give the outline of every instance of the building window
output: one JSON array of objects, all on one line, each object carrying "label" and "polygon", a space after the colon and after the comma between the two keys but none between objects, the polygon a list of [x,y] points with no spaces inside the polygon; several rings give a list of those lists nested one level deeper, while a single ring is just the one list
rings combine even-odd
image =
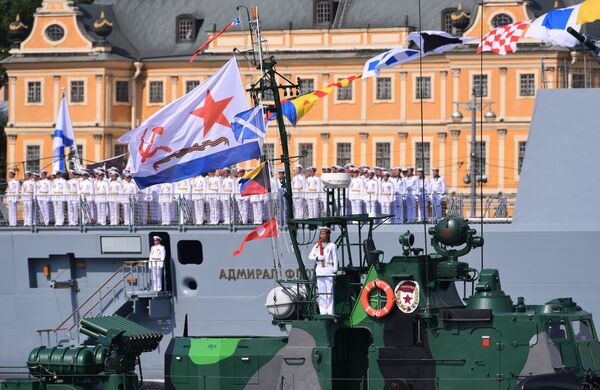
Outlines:
[{"label": "building window", "polygon": [[375,165],[378,167],[389,168],[391,165],[391,144],[386,142],[387,143],[376,143],[375,148],[376,156]]},{"label": "building window", "polygon": [[182,41],[192,41],[194,38],[194,18],[185,16],[187,17],[180,17],[177,21],[177,40],[181,42]]},{"label": "building window", "polygon": [[524,160],[526,147],[526,141],[519,141],[518,144],[518,172],[519,176],[521,174],[522,166]]},{"label": "building window", "polygon": [[79,144],[78,143],[76,147],[77,153],[77,155],[73,154],[75,153],[70,152],[68,156],[69,160],[68,161],[69,168],[70,170],[74,170],[75,168],[74,159],[78,158],[78,159],[81,164],[85,160],[83,154],[83,145]]},{"label": "building window", "polygon": [[502,13],[495,15],[492,19],[492,26],[495,28],[514,23],[513,22],[513,20],[509,15]]},{"label": "building window", "polygon": [[64,37],[65,33],[64,28],[57,24],[53,24],[46,28],[45,33],[46,37],[50,40],[53,41],[58,41],[62,39]]},{"label": "building window", "polygon": [[586,80],[584,74],[579,73],[575,73],[573,74],[572,75],[572,80],[571,87],[574,88],[586,88]]},{"label": "building window", "polygon": [[190,92],[198,86],[200,85],[200,81],[198,80],[187,80],[185,84],[185,88],[186,94]]},{"label": "building window", "polygon": [[116,101],[120,103],[129,103],[129,81],[123,80],[118,80],[115,85]]},{"label": "building window", "polygon": [[472,84],[475,95],[475,96],[480,97],[487,97],[488,95],[488,76],[484,74],[474,74],[473,77]]},{"label": "building window", "polygon": [[316,24],[328,24],[331,22],[332,18],[331,2],[328,0],[323,1],[317,1],[315,8],[315,20]]},{"label": "building window", "polygon": [[424,173],[427,174],[430,172],[430,166],[431,150],[429,142],[417,142],[415,145],[415,166],[418,170],[419,168],[423,169]]},{"label": "building window", "polygon": [[266,160],[270,161],[274,160],[275,156],[275,144],[273,143],[264,143],[262,147],[263,155],[265,156]]},{"label": "building window", "polygon": [[392,82],[390,77],[380,77],[376,79],[376,100],[390,100],[392,97],[392,93],[391,86]]},{"label": "building window", "polygon": [[476,175],[486,175],[486,142],[476,141],[475,150],[475,156],[476,164],[475,171]]},{"label": "building window", "polygon": [[[353,84],[351,83],[346,87],[338,87],[337,90],[337,100],[340,101],[350,101],[352,100],[353,88]],[[341,82],[342,79],[337,80]]]},{"label": "building window", "polygon": [[150,81],[149,84],[149,102],[152,103],[162,103],[163,101],[163,82],[161,81]]},{"label": "building window", "polygon": [[75,80],[77,81],[71,81],[70,84],[70,102],[73,103],[83,103],[85,99],[85,86],[84,81],[80,80]]},{"label": "building window", "polygon": [[534,96],[535,94],[535,74],[520,74],[520,85],[519,83],[520,96]]},{"label": "building window", "polygon": [[452,13],[456,10],[452,9],[447,9],[449,10],[445,10],[442,14],[442,30],[446,32],[451,34],[453,32],[452,19]]},{"label": "building window", "polygon": [[343,166],[344,166],[351,163],[352,158],[351,151],[351,143],[337,143],[336,146],[337,153],[336,154],[336,165]]},{"label": "building window", "polygon": [[128,145],[126,144],[115,144],[114,147],[114,156],[118,156],[129,153],[128,152]]},{"label": "building window", "polygon": [[36,81],[32,82],[28,82],[27,85],[27,102],[30,103],[41,103],[41,82],[39,81]]},{"label": "building window", "polygon": [[309,93],[314,91],[315,87],[315,84],[314,79],[300,79],[300,84],[299,82],[300,89],[300,93],[303,94]]},{"label": "building window", "polygon": [[38,171],[40,168],[40,145],[27,145],[26,148],[26,170],[33,171]]},{"label": "building window", "polygon": [[431,77],[417,77],[416,80],[416,99],[430,99],[431,97]]},{"label": "building window", "polygon": [[305,169],[313,165],[313,144],[311,143],[300,143],[299,146],[299,154],[301,157],[299,158],[299,162]]}]

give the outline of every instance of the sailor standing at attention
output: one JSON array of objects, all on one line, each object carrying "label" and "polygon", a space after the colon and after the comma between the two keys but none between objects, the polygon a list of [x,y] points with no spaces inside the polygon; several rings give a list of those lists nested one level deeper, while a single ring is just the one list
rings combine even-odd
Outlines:
[{"label": "sailor standing at attention", "polygon": [[375,170],[368,170],[368,179],[365,183],[365,191],[364,198],[367,209],[367,214],[371,217],[375,216],[377,212],[377,208],[379,192],[379,183],[375,176]]},{"label": "sailor standing at attention", "polygon": [[36,195],[41,215],[44,225],[48,226],[50,222],[50,201],[49,194],[50,196],[51,183],[47,176],[47,171],[42,169],[41,173],[41,177],[36,183]]},{"label": "sailor standing at attention", "polygon": [[231,224],[232,197],[235,189],[235,183],[234,179],[230,176],[231,170],[226,167],[222,170],[221,193],[221,202],[223,214],[223,224]]},{"label": "sailor standing at attention", "polygon": [[205,203],[206,181],[202,175],[197,175],[192,181],[192,192],[193,190],[192,198],[194,203],[195,223],[196,225],[200,225],[204,224],[205,218]]},{"label": "sailor standing at attention", "polygon": [[348,197],[351,204],[351,214],[357,215],[363,213],[363,201],[365,190],[365,180],[359,176],[359,169],[353,168],[351,171],[352,178],[350,182],[349,189],[349,193]]},{"label": "sailor standing at attention", "polygon": [[20,182],[15,178],[16,172],[12,169],[8,170],[9,175],[9,179],[6,192],[6,196],[5,198],[8,206],[9,218],[9,222],[10,226],[17,226],[17,202],[19,197],[20,187]]},{"label": "sailor standing at attention", "polygon": [[170,225],[172,220],[171,211],[171,207],[173,200],[174,196],[173,187],[173,183],[167,182],[160,184],[159,202],[161,211],[161,218],[163,226]]},{"label": "sailor standing at attention", "polygon": [[153,236],[154,245],[150,248],[149,265],[151,274],[152,290],[155,291],[161,291],[162,289],[163,274],[164,264],[166,253],[164,246],[162,244],[162,239],[158,236]]},{"label": "sailor standing at attention", "polygon": [[433,217],[434,222],[442,218],[442,208],[441,204],[443,196],[446,191],[446,187],[444,179],[439,176],[439,168],[432,168],[432,177],[430,180],[431,200],[432,204],[433,214],[432,219]]},{"label": "sailor standing at attention", "polygon": [[[395,188],[394,184],[390,179],[390,174],[387,170],[383,174],[383,180],[380,185],[381,190],[379,196],[379,200],[382,209],[382,213],[390,215],[392,214],[392,206],[394,202],[395,196]],[[384,222],[388,224],[391,223],[391,217]]]},{"label": "sailor standing at attention", "polygon": [[297,165],[294,170],[295,175],[292,179],[291,183],[293,199],[294,213],[294,219],[305,219],[305,206],[306,178],[302,173],[304,168],[300,165]]},{"label": "sailor standing at attention", "polygon": [[69,171],[69,180],[67,180],[67,195],[66,199],[67,201],[68,221],[69,225],[74,226],[78,224],[78,215],[79,211],[78,204],[79,200],[80,180],[77,176],[79,175],[73,171]]},{"label": "sailor standing at attention", "polygon": [[308,218],[317,218],[321,215],[320,204],[320,197],[323,192],[322,183],[320,177],[316,176],[316,167],[311,167],[306,170],[307,175],[306,178],[307,195],[308,211]]},{"label": "sailor standing at attention", "polygon": [[25,171],[25,179],[22,185],[21,190],[21,199],[23,210],[23,216],[24,226],[32,226],[33,214],[32,215],[33,208],[33,200],[35,193],[36,187],[36,183],[31,171]]},{"label": "sailor standing at attention", "polygon": [[110,225],[114,226],[119,225],[120,219],[120,206],[122,199],[122,195],[123,191],[121,183],[118,179],[119,179],[119,172],[115,169],[109,170],[110,180],[108,184],[109,188],[109,196],[108,196],[110,212]]},{"label": "sailor standing at attention", "polygon": [[338,269],[338,265],[336,251],[336,245],[330,241],[331,230],[327,227],[321,227],[320,232],[319,239],[309,254],[309,260],[316,261],[316,266],[315,273],[317,280],[317,285],[318,295],[317,299],[320,315],[333,315],[334,304],[333,289],[333,277],[336,273]]},{"label": "sailor standing at attention", "polygon": [[406,219],[408,223],[414,223],[416,220],[416,203],[417,181],[417,177],[413,175],[413,168],[408,168],[405,178],[404,177],[405,187]]},{"label": "sailor standing at attention", "polygon": [[97,208],[97,223],[103,226],[107,225],[106,221],[108,212],[108,201],[107,197],[109,190],[108,182],[105,179],[105,173],[104,169],[95,170],[96,174],[95,189],[95,195],[94,197]]},{"label": "sailor standing at attention", "polygon": [[67,193],[67,181],[62,177],[63,172],[57,169],[56,173],[56,178],[52,182],[52,200],[54,209],[55,223],[56,226],[60,226],[64,225],[64,208],[65,196]]},{"label": "sailor standing at attention", "polygon": [[213,225],[217,225],[220,220],[220,203],[219,198],[221,190],[221,179],[215,170],[211,172],[208,172],[208,176],[206,179],[207,184],[206,189],[206,195],[208,200],[209,206],[209,224]]},{"label": "sailor standing at attention", "polygon": [[129,171],[124,171],[125,180],[121,183],[123,191],[123,195],[121,199],[121,202],[123,206],[123,219],[125,225],[130,225],[132,221],[133,211],[131,206],[133,202],[138,200],[139,195],[138,194],[139,190],[136,184],[132,179],[132,177]]}]

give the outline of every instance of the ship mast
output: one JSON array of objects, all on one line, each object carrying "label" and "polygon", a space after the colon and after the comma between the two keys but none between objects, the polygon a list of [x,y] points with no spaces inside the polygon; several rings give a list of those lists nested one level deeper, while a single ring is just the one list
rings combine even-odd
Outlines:
[{"label": "ship mast", "polygon": [[[280,159],[283,163],[285,172],[284,189],[285,210],[286,214],[286,221],[292,245],[298,265],[300,276],[303,281],[308,281],[308,277],[304,263],[301,255],[297,238],[298,224],[294,219],[292,195],[290,158],[288,142],[288,134],[286,130],[282,112],[282,106],[279,94],[279,89],[290,90],[294,89],[298,90],[299,86],[286,79],[288,85],[277,85],[277,76],[285,78],[277,73],[275,69],[276,61],[273,55],[265,56],[258,12],[256,4],[252,8],[252,20],[248,15],[252,46],[253,63],[261,72],[261,77],[258,82],[253,84],[247,91],[253,96],[255,101],[267,91],[272,93],[274,104],[270,111],[274,108],[281,145],[281,154]],[[258,59],[254,56],[258,53]]]}]

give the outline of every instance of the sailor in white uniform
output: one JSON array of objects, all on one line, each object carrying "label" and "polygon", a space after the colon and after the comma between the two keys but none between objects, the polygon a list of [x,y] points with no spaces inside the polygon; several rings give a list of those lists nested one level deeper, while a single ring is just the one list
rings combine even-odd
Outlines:
[{"label": "sailor in white uniform", "polygon": [[160,203],[162,225],[169,225],[172,220],[171,209],[174,196],[173,189],[173,184],[168,182],[160,184],[159,205]]},{"label": "sailor in white uniform", "polygon": [[305,200],[306,190],[306,178],[302,173],[304,168],[298,164],[295,168],[295,175],[292,179],[291,183],[293,199],[294,213],[294,219],[305,219],[305,206],[306,198]]},{"label": "sailor in white uniform", "polygon": [[68,222],[70,226],[76,226],[79,222],[79,209],[78,205],[79,201],[80,180],[77,173],[73,171],[69,171],[69,179],[66,183],[66,189],[67,212]]},{"label": "sailor in white uniform", "polygon": [[206,179],[207,185],[206,190],[206,194],[209,205],[209,224],[214,225],[218,224],[220,220],[220,207],[219,197],[221,190],[221,179],[214,170],[213,172],[208,172],[208,176]]},{"label": "sailor in white uniform", "polygon": [[375,177],[375,170],[368,170],[368,179],[365,183],[365,190],[364,199],[366,206],[368,215],[371,217],[375,216],[377,212],[378,199],[379,193],[379,181]]},{"label": "sailor in white uniform", "polygon": [[243,197],[241,194],[241,180],[245,174],[245,169],[241,168],[236,169],[235,188],[235,197],[237,208],[239,215],[239,223],[244,224],[248,224],[248,218],[249,204],[248,197]]},{"label": "sailor in white uniform", "polygon": [[115,169],[109,170],[110,180],[108,184],[109,189],[109,193],[108,197],[110,213],[110,225],[114,226],[119,225],[120,221],[120,206],[122,202],[122,198],[123,190],[121,183],[118,179],[119,179],[119,172]]},{"label": "sailor in white uniform", "polygon": [[95,170],[96,174],[95,187],[95,193],[94,198],[97,209],[97,223],[103,226],[107,225],[108,205],[108,201],[107,197],[109,190],[108,182],[105,179],[105,171],[102,169]]},{"label": "sailor in white uniform", "polygon": [[21,198],[23,210],[23,216],[24,226],[31,226],[33,218],[33,201],[36,189],[36,184],[35,177],[33,176],[31,171],[25,171],[25,179],[22,185],[21,190]]},{"label": "sailor in white uniform", "polygon": [[205,201],[206,183],[206,179],[201,175],[197,175],[192,181],[192,198],[194,203],[195,223],[196,225],[200,225],[204,224],[205,218]]},{"label": "sailor in white uniform", "polygon": [[7,184],[7,187],[5,200],[7,204],[8,208],[9,218],[9,226],[17,226],[17,204],[19,196],[20,188],[20,182],[15,178],[16,172],[13,168],[8,171],[9,176],[9,180]]},{"label": "sailor in white uniform", "polygon": [[93,209],[94,205],[95,183],[90,177],[90,173],[86,170],[82,170],[82,178],[79,184],[79,193],[81,197],[82,207],[82,211],[85,210],[85,213],[82,213],[82,223],[90,223],[94,217],[94,213]]},{"label": "sailor in white uniform", "polygon": [[[390,173],[387,171],[383,171],[383,180],[380,184],[380,189],[379,200],[382,210],[382,214],[392,214],[392,206],[394,202],[395,196],[395,188],[394,184],[390,179]],[[391,218],[384,222],[388,224],[391,223]]]},{"label": "sailor in white uniform", "polygon": [[44,225],[48,226],[50,222],[50,199],[51,183],[47,176],[47,171],[42,169],[40,179],[36,183],[36,195],[38,204],[40,211],[41,217]]},{"label": "sailor in white uniform", "polygon": [[365,182],[364,179],[359,176],[359,169],[353,168],[351,171],[352,178],[350,182],[349,189],[349,193],[348,197],[351,205],[351,214],[363,214],[363,200],[365,191],[364,186]]},{"label": "sailor in white uniform", "polygon": [[413,168],[408,168],[404,180],[406,193],[405,197],[406,211],[406,221],[409,223],[414,223],[416,220],[416,201],[415,194],[416,196],[417,187],[416,180],[417,182],[417,177],[413,175]]},{"label": "sailor in white uniform", "polygon": [[65,216],[64,215],[64,210],[65,196],[67,193],[67,181],[62,177],[63,172],[59,170],[55,171],[56,177],[52,182],[51,189],[52,199],[54,210],[55,222],[55,226],[60,226],[64,225]]},{"label": "sailor in white uniform", "polygon": [[424,177],[424,172],[422,168],[417,168],[417,178],[416,185],[417,189],[416,194],[417,201],[419,208],[419,222],[429,221],[428,210],[428,201],[430,193],[430,187],[429,180]]},{"label": "sailor in white uniform", "polygon": [[232,198],[235,188],[235,181],[230,175],[231,171],[227,167],[222,170],[221,189],[221,194],[220,198],[223,214],[223,224],[229,224],[232,222],[231,217],[232,202]]},{"label": "sailor in white uniform", "polygon": [[162,289],[163,274],[164,264],[166,253],[164,246],[162,244],[162,239],[158,236],[153,236],[154,244],[150,249],[149,263],[149,267],[151,274],[151,287],[153,291],[161,291]]},{"label": "sailor in white uniform", "polygon": [[138,195],[139,190],[136,184],[132,179],[130,172],[126,171],[124,173],[125,180],[121,182],[123,194],[121,201],[123,208],[123,219],[125,225],[130,225],[132,221],[132,216],[133,216],[131,204],[132,201],[137,201]]},{"label": "sailor in white uniform", "polygon": [[308,258],[316,263],[315,276],[316,274],[318,295],[317,300],[320,314],[325,315],[333,315],[334,304],[333,287],[333,278],[337,272],[338,268],[338,264],[336,250],[336,245],[330,241],[331,230],[327,227],[321,227],[319,239],[311,251]]},{"label": "sailor in white uniform", "polygon": [[443,178],[439,176],[439,168],[432,168],[432,177],[430,180],[431,200],[433,213],[432,217],[434,222],[442,218],[442,204],[443,197],[446,191],[446,186],[445,182]]},{"label": "sailor in white uniform", "polygon": [[316,167],[311,167],[307,169],[306,184],[307,192],[308,214],[308,218],[317,218],[321,215],[320,204],[320,199],[323,192],[322,183],[320,177],[316,176]]},{"label": "sailor in white uniform", "polygon": [[173,184],[175,197],[176,202],[180,202],[180,204],[186,212],[180,212],[180,219],[179,223],[183,225],[186,221],[186,216],[188,211],[192,210],[191,193],[191,183],[189,179],[183,179]]}]

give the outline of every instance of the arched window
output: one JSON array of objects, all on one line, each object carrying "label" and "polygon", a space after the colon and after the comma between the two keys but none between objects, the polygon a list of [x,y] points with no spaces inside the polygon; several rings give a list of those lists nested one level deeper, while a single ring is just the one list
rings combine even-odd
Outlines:
[{"label": "arched window", "polygon": [[456,10],[454,9],[447,9],[443,11],[442,16],[442,31],[444,31],[448,33],[452,33],[453,28],[452,23],[452,13]]},{"label": "arched window", "polygon": [[187,41],[191,41],[195,40],[195,21],[193,17],[185,15],[186,16],[179,16],[177,19],[176,26],[177,41],[182,42]]},{"label": "arched window", "polygon": [[495,15],[492,19],[492,24],[493,28],[495,28],[513,23],[513,18],[508,15],[504,13],[502,13]]},{"label": "arched window", "polygon": [[315,20],[317,24],[326,24],[331,22],[331,2],[328,0],[325,0],[316,2],[315,11]]}]

